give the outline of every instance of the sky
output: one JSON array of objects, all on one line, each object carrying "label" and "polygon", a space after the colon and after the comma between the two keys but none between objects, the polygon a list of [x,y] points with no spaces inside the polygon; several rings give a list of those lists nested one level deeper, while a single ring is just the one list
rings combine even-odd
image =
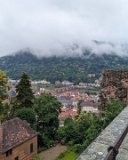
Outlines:
[{"label": "sky", "polygon": [[[0,56],[2,56],[14,53],[19,50],[30,49],[35,53],[42,56],[53,55],[53,54],[62,55],[79,53],[80,55],[82,49],[88,47],[92,47],[95,52],[99,54],[105,51],[116,51],[118,55],[128,54],[122,50],[121,44],[128,44],[128,1],[126,0],[0,0]],[[111,45],[105,44],[98,46],[94,44],[93,40],[103,41],[108,42],[115,44],[114,47]],[[75,48],[76,44],[80,47],[72,51],[71,46]]]}]

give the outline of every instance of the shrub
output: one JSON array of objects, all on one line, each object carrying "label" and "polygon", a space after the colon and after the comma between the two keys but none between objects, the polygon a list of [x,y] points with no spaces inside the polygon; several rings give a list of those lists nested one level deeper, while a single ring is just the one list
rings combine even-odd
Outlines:
[{"label": "shrub", "polygon": [[64,153],[61,153],[58,158],[58,159],[62,159],[64,157]]},{"label": "shrub", "polygon": [[80,153],[84,150],[84,146],[80,144],[75,144],[73,148],[74,151],[78,153]]},{"label": "shrub", "polygon": [[37,156],[33,159],[36,160],[43,160],[38,156]]}]

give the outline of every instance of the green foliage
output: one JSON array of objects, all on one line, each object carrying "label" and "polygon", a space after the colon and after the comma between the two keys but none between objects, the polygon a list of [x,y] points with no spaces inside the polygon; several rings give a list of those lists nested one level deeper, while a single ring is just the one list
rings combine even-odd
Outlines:
[{"label": "green foliage", "polygon": [[84,100],[79,100],[78,104],[77,105],[78,109],[77,113],[80,114],[81,112],[82,107],[81,104],[83,101]]},{"label": "green foliage", "polygon": [[58,134],[60,135],[61,139],[65,141],[69,146],[73,146],[72,147],[75,152],[81,153],[99,134],[116,116],[120,113],[125,106],[123,103],[116,99],[112,99],[106,104],[106,108],[104,112],[105,113],[100,116],[96,116],[94,113],[88,112],[82,112],[73,120],[70,118],[66,119],[65,124],[64,122],[64,127],[58,130]]},{"label": "green foliage", "polygon": [[64,157],[64,153],[61,153],[58,158],[61,159]]},{"label": "green foliage", "polygon": [[17,109],[17,104],[15,103],[7,104],[9,103],[2,104],[4,103],[0,103],[0,120],[3,122],[10,119],[14,117],[14,114]]},{"label": "green foliage", "polygon": [[31,108],[33,104],[34,97],[32,92],[30,79],[29,78],[27,74],[25,73],[24,72],[21,76],[21,77],[20,81],[16,87],[17,96],[15,97],[17,97],[17,101],[18,101],[20,106],[22,107]]},{"label": "green foliage", "polygon": [[60,135],[61,139],[63,139],[65,143],[73,142],[71,143],[74,144],[82,144],[85,138],[85,131],[92,125],[93,121],[93,115],[91,113],[85,112],[83,113],[82,113],[74,120],[73,120],[70,118],[66,119],[64,123],[64,127],[60,128],[58,131],[59,137]]},{"label": "green foliage", "polygon": [[10,116],[10,106],[8,104],[4,104],[0,103],[0,121],[3,122],[6,120],[8,120]]},{"label": "green foliage", "polygon": [[23,108],[18,110],[17,110],[15,114],[15,117],[18,117],[22,119],[22,120],[26,120],[29,124],[30,122],[30,125],[34,127],[34,125],[36,122],[36,115],[34,111],[32,110],[34,109],[28,108]]},{"label": "green foliage", "polygon": [[0,103],[6,98],[7,94],[6,93],[8,88],[7,81],[8,83],[8,78],[4,72],[0,70]]},{"label": "green foliage", "polygon": [[[115,55],[105,54],[98,56],[94,54],[93,54],[88,49],[88,55],[86,50],[84,55],[80,57],[57,57],[55,56],[46,58],[46,57],[41,58],[39,59],[35,56],[33,55],[29,52],[22,52],[14,56],[10,56],[2,57],[0,60],[0,68],[6,72],[8,76],[14,79],[19,79],[20,75],[23,71],[28,73],[32,79],[38,80],[43,79],[45,79],[49,81],[54,82],[57,80],[63,81],[64,80],[68,80],[77,83],[81,81],[86,82],[94,82],[95,79],[100,77],[101,72],[105,69],[119,68],[128,68],[128,59],[127,57],[123,58],[119,56]],[[96,74],[96,78],[91,78],[87,77],[88,73],[94,73]]]},{"label": "green foliage", "polygon": [[73,117],[69,117],[65,119],[64,124],[65,126],[74,124],[74,122],[72,118]]},{"label": "green foliage", "polygon": [[37,156],[33,159],[36,160],[43,160],[38,156]]},{"label": "green foliage", "polygon": [[60,154],[60,156],[55,160],[75,160],[78,156],[79,154],[70,149],[64,153]]},{"label": "green foliage", "polygon": [[41,145],[48,146],[52,145],[54,140],[56,139],[57,131],[57,130],[59,126],[59,121],[58,117],[60,110],[61,104],[54,96],[47,94],[43,94],[35,99],[34,109],[36,113],[37,117],[37,131],[41,132],[40,133],[40,138],[39,142]]},{"label": "green foliage", "polygon": [[81,144],[75,144],[73,148],[74,152],[79,153],[80,153],[84,150],[84,146]]},{"label": "green foliage", "polygon": [[104,125],[106,125],[112,121],[122,110],[125,106],[125,104],[123,104],[120,100],[116,99],[110,99],[112,100],[108,101],[107,105],[106,103],[105,111],[104,115],[106,124]]}]

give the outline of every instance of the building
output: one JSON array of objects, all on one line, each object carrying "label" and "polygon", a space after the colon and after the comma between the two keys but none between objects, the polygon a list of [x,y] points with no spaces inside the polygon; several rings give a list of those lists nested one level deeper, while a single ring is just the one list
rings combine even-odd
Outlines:
[{"label": "building", "polygon": [[77,109],[75,108],[67,110],[64,111],[61,111],[60,116],[59,114],[59,119],[61,123],[63,120],[63,123],[65,119],[69,117],[75,118],[73,117],[77,116]]},{"label": "building", "polygon": [[16,99],[16,90],[14,89],[12,89],[8,91],[7,90],[8,100],[9,105],[10,103],[15,101]]},{"label": "building", "polygon": [[57,85],[60,85],[62,83],[59,81],[55,81],[56,86]]},{"label": "building", "polygon": [[94,78],[96,76],[93,72],[92,74],[88,74],[89,79],[90,78]]},{"label": "building", "polygon": [[46,85],[51,83],[45,80],[43,80],[42,79],[41,84]]},{"label": "building", "polygon": [[11,86],[15,87],[19,82],[19,80],[15,80],[9,79],[8,81],[8,85]]},{"label": "building", "polygon": [[22,120],[18,118],[14,118],[14,119],[8,121],[0,125],[0,160],[32,160],[35,156],[37,153],[37,132],[34,131],[26,121],[22,121]]},{"label": "building", "polygon": [[99,104],[98,103],[94,103],[90,101],[86,101],[81,104],[82,108],[82,111],[93,112],[97,113],[98,111],[98,106]]},{"label": "building", "polygon": [[72,106],[73,102],[70,97],[66,96],[59,96],[61,97],[57,97],[58,101],[63,104],[64,107],[68,106]]},{"label": "building", "polygon": [[75,84],[69,81],[64,80],[62,83],[62,85],[66,85],[67,86]]}]

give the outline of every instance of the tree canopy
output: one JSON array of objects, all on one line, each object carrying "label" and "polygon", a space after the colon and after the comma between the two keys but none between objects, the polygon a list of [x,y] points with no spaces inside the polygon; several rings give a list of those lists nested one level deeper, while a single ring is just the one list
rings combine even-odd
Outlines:
[{"label": "tree canopy", "polygon": [[30,127],[34,127],[36,122],[36,115],[33,109],[31,108],[23,108],[21,109],[20,109],[16,111],[14,116],[17,117],[22,118],[20,119],[25,120],[32,126]]},{"label": "tree canopy", "polygon": [[56,99],[57,98],[49,94],[43,94],[41,95],[40,96],[36,98],[34,106],[34,109],[36,113],[37,117],[37,130],[41,133],[42,137],[42,143],[44,143],[44,145],[47,145],[43,142],[45,142],[45,139],[49,139],[54,140],[56,139],[57,130],[59,126],[59,120],[58,118],[61,106],[61,103]]},{"label": "tree canopy", "polygon": [[32,91],[31,84],[29,76],[25,73],[24,72],[21,76],[21,77],[20,81],[16,87],[17,97],[16,95],[17,99],[17,100],[20,106],[22,107],[31,108],[33,104],[34,100],[34,96]]},{"label": "tree canopy", "polygon": [[58,132],[59,138],[62,142],[72,146],[73,150],[80,153],[81,152],[91,143],[106,126],[120,113],[125,106],[122,102],[117,99],[110,99],[110,100],[106,105],[106,109],[102,115],[98,116],[93,113],[89,112],[80,112],[78,116],[74,119],[69,118],[65,120],[64,127],[60,128],[59,128]]},{"label": "tree canopy", "polygon": [[[75,57],[76,56],[70,57],[71,56],[64,57],[66,56],[60,57],[55,57],[57,56],[49,57],[43,57],[38,58],[29,52],[25,51],[24,52],[20,52],[14,56],[7,56],[0,58],[0,67],[1,69],[6,71],[8,75],[9,76],[14,79],[19,79],[20,75],[21,72],[24,71],[28,73],[33,80],[38,80],[45,79],[51,82],[67,80],[71,81],[75,83],[81,82],[95,82],[93,81],[101,76],[101,72],[105,69],[110,69],[114,68],[118,69],[123,68],[125,69],[128,68],[128,57],[121,57],[115,54],[102,54],[98,55],[86,50],[87,51],[83,51],[83,55]],[[97,77],[91,77],[93,78],[88,77],[89,72],[90,73],[95,73]]]},{"label": "tree canopy", "polygon": [[6,72],[4,72],[0,70],[0,101],[1,103],[3,99],[4,101],[5,96],[6,98],[8,86],[7,81],[8,83],[8,78],[5,73]]}]

